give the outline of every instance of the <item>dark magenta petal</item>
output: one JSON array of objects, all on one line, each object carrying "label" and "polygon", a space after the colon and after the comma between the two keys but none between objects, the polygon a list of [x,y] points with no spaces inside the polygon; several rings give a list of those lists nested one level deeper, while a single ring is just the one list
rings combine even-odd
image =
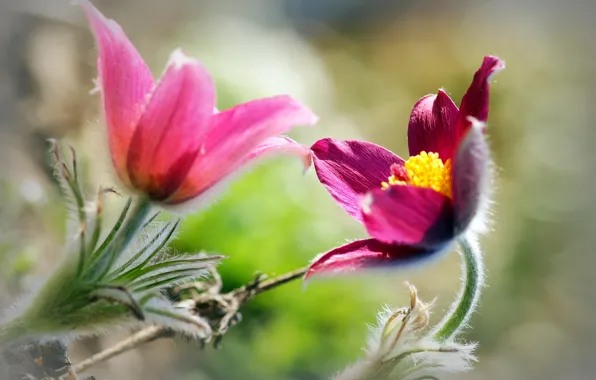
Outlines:
[{"label": "dark magenta petal", "polygon": [[457,141],[459,141],[464,137],[471,126],[469,119],[470,115],[483,123],[487,122],[489,109],[489,80],[491,76],[505,68],[504,62],[498,58],[493,56],[486,56],[480,68],[475,74],[472,82],[463,98],[460,106],[460,110],[457,121]]},{"label": "dark magenta petal", "polygon": [[439,251],[429,250],[407,246],[393,245],[380,242],[374,239],[367,239],[365,240],[358,240],[332,250],[316,258],[310,266],[305,276],[305,280],[313,276],[320,275],[346,274],[364,269],[381,267],[398,266],[410,264],[428,257]]},{"label": "dark magenta petal", "polygon": [[437,95],[428,95],[419,100],[414,106],[411,113],[408,129],[408,140],[410,156],[416,156],[422,151],[438,153],[440,158],[444,161],[451,158],[454,153],[455,145],[455,128],[458,112],[458,108],[447,94],[440,89]]},{"label": "dark magenta petal", "polygon": [[386,181],[391,174],[391,165],[395,164],[403,166],[404,162],[401,158],[384,148],[372,143],[353,140],[345,141],[339,141],[329,138],[317,141],[312,147],[314,166],[320,182],[324,185],[335,200],[351,215],[357,220],[362,221],[362,217],[359,202],[362,195],[373,189],[381,188],[381,183]]},{"label": "dark magenta petal", "polygon": [[370,235],[378,240],[386,243],[412,246],[431,249],[443,245],[454,237],[454,223],[452,202],[447,196],[429,188],[417,187],[402,185],[395,185],[386,190],[374,189],[363,197],[362,204],[363,221]]},{"label": "dark magenta petal", "polygon": [[459,146],[452,170],[452,180],[453,198],[455,218],[455,228],[457,233],[463,232],[469,225],[478,212],[480,207],[487,197],[488,189],[490,185],[490,161],[489,150],[483,132],[484,124],[476,120],[472,119],[472,126]]}]

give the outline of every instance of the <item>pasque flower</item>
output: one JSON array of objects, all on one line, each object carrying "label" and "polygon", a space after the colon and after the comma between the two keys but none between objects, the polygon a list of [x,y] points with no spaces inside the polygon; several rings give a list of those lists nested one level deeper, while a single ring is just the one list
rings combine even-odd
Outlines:
[{"label": "pasque flower", "polygon": [[425,96],[414,105],[408,127],[408,137],[410,158],[406,161],[381,146],[361,141],[339,141],[329,138],[317,141],[312,147],[315,169],[319,179],[336,201],[352,216],[363,223],[372,238],[355,241],[325,253],[314,260],[307,275],[352,271],[366,267],[402,264],[428,257],[446,249],[457,236],[465,232],[485,201],[490,174],[490,157],[484,134],[484,126],[488,116],[489,100],[489,77],[504,67],[504,63],[496,57],[486,56],[462,100],[459,109],[442,89],[435,95]]},{"label": "pasque flower", "polygon": [[288,138],[279,135],[298,125],[313,125],[318,119],[310,110],[288,96],[279,96],[247,102],[230,109],[219,112],[215,109],[215,92],[212,78],[197,60],[187,57],[179,50],[174,52],[160,80],[156,84],[148,67],[120,27],[112,20],[106,19],[89,1],[81,1],[96,38],[99,52],[98,66],[100,91],[102,95],[112,161],[120,180],[130,189],[144,195],[154,201],[169,205],[179,204],[202,195],[241,166],[271,151],[279,150],[298,155],[310,166],[310,151]]}]

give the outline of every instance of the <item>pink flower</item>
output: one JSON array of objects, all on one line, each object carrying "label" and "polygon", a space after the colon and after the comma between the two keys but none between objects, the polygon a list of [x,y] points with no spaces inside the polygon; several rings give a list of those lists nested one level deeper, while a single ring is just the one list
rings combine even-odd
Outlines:
[{"label": "pink flower", "polygon": [[336,201],[353,217],[364,224],[372,238],[353,242],[330,251],[316,258],[310,267],[306,277],[322,273],[348,272],[369,267],[399,265],[429,257],[448,248],[455,238],[466,231],[485,200],[490,174],[490,161],[489,152],[484,136],[484,124],[487,120],[489,104],[489,79],[492,74],[504,68],[504,63],[496,57],[487,56],[462,100],[459,110],[446,93],[440,90],[437,95],[425,96],[414,105],[409,122],[408,135],[410,159],[406,161],[382,147],[371,143],[358,141],[337,141],[329,138],[317,141],[312,147],[315,168],[319,179]]},{"label": "pink flower", "polygon": [[297,125],[314,125],[318,119],[309,109],[288,96],[280,96],[251,101],[220,112],[215,109],[215,92],[212,78],[198,61],[186,56],[179,50],[173,53],[162,77],[156,84],[150,70],[119,26],[112,20],[107,20],[88,0],[81,1],[96,38],[99,52],[98,67],[100,84],[107,126],[111,157],[118,176],[128,188],[162,204],[171,205],[179,204],[200,196],[246,163],[272,151],[285,151],[299,156],[308,168],[311,158],[309,150],[288,138],[279,136]]}]

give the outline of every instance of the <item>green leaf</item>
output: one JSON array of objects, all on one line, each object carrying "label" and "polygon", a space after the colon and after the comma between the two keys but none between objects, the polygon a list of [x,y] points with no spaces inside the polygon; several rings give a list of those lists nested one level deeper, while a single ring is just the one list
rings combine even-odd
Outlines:
[{"label": "green leaf", "polygon": [[146,277],[140,280],[130,283],[131,288],[133,288],[135,292],[143,292],[152,289],[167,287],[176,283],[185,282],[196,279],[203,276],[206,268],[190,268],[188,267],[183,269],[178,269],[167,272],[161,273]]},{"label": "green leaf", "polygon": [[129,198],[126,203],[118,219],[110,232],[106,237],[99,248],[93,252],[92,261],[95,261],[112,241],[118,232],[121,228],[125,220],[131,206],[132,202],[132,198]]},{"label": "green leaf", "polygon": [[[147,264],[160,252],[169,241],[179,225],[179,221],[173,223],[169,223],[157,233],[155,235],[145,246],[123,265],[119,266],[110,277],[110,282],[115,282],[138,277],[138,271],[142,269]],[[148,250],[155,245],[159,241],[158,246],[151,251]],[[167,230],[167,233],[165,237],[160,241],[160,239]],[[135,266],[129,270],[124,271],[133,265]],[[143,260],[141,264],[137,264],[139,260]],[[149,251],[148,255],[144,254]]]},{"label": "green leaf", "polygon": [[92,298],[102,299],[111,302],[120,304],[125,306],[140,320],[145,320],[144,314],[141,307],[129,291],[125,287],[119,286],[102,286],[102,287],[92,292],[91,295]]},{"label": "green leaf", "polygon": [[184,267],[189,264],[194,265],[200,265],[200,267],[205,268],[214,264],[226,256],[218,255],[208,256],[201,254],[196,255],[189,255],[165,261],[161,261],[138,270],[139,277],[152,273],[158,273],[161,271],[179,267]]}]

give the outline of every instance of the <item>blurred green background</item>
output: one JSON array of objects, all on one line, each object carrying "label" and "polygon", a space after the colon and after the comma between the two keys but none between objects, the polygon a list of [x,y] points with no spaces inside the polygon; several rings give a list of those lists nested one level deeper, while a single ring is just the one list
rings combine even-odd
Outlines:
[{"label": "blurred green background", "polygon": [[[594,242],[596,130],[591,122],[596,4],[592,1],[527,1],[251,0],[179,0],[168,2],[156,0],[94,1],[98,8],[120,24],[158,76],[172,50],[178,46],[203,61],[217,81],[219,109],[259,97],[287,93],[309,105],[322,119],[317,127],[296,129],[291,136],[308,146],[321,137],[366,139],[407,157],[406,129],[411,107],[419,97],[443,87],[458,104],[483,56],[491,53],[505,59],[508,69],[493,78],[488,132],[497,168],[491,230],[482,240],[488,267],[488,288],[465,338],[481,342],[476,370],[457,379],[591,379],[596,377],[596,327],[593,316],[596,307]],[[37,283],[59,258],[65,237],[65,212],[46,165],[45,139],[52,136],[72,142],[83,157],[90,188],[115,184],[106,153],[97,95],[89,95],[95,75],[96,51],[80,10],[64,0],[29,0],[3,4],[0,14],[0,164],[0,249],[1,305],[7,306],[20,292]],[[439,319],[457,292],[460,277],[456,254],[415,270],[366,274],[313,281],[304,291],[298,281],[259,296],[243,310],[244,321],[227,334],[219,351],[183,342],[158,341],[90,370],[99,379],[173,379],[196,380],[249,379],[272,380],[327,379],[361,355],[369,325],[383,304],[406,305],[408,294],[402,282],[408,279],[418,287],[424,300],[438,299],[433,316]],[[174,247],[181,251],[210,250],[230,256],[220,268],[227,290],[250,281],[256,273],[280,274],[307,264],[314,256],[351,239],[367,236],[361,227],[339,208],[317,181],[312,170],[303,175],[300,164],[288,157],[268,160],[237,180],[208,210],[188,216]],[[125,337],[125,332],[78,341],[71,349],[74,363]],[[107,209],[117,210],[118,202],[112,200]]]}]

